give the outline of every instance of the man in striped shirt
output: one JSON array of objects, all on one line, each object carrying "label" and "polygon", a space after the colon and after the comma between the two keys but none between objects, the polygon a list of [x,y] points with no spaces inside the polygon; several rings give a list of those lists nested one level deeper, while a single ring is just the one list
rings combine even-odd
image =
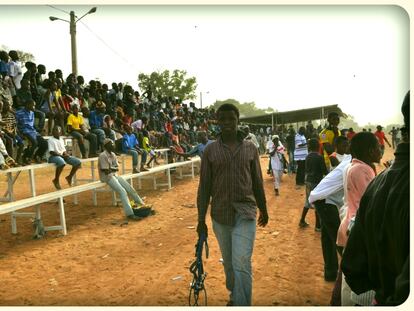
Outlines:
[{"label": "man in striped shirt", "polygon": [[200,236],[207,236],[207,227],[205,221],[207,210],[211,198],[211,213],[213,230],[218,241],[222,255],[226,279],[226,286],[230,293],[230,299],[227,305],[251,305],[252,289],[252,275],[251,260],[256,230],[256,208],[259,207],[258,225],[264,227],[268,221],[268,217],[258,150],[252,142],[243,140],[245,134],[237,131],[237,127],[239,119],[239,111],[234,105],[224,104],[217,109],[218,126],[222,129],[217,139],[206,147],[202,158],[197,201],[198,211],[198,224],[197,231]]},{"label": "man in striped shirt", "polygon": [[303,126],[299,128],[298,132],[295,136],[295,141],[294,160],[297,164],[296,183],[296,187],[298,190],[299,186],[301,186],[305,185],[305,160],[308,154],[307,139],[306,141],[305,132],[307,130]]}]

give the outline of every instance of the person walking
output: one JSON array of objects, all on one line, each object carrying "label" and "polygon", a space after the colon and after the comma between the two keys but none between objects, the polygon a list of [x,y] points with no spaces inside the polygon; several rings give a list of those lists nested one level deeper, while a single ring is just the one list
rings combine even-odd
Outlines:
[{"label": "person walking", "polygon": [[391,147],[391,145],[387,138],[382,130],[384,128],[380,125],[379,125],[375,128],[377,128],[377,132],[376,130],[375,133],[374,133],[378,140],[380,145],[381,151],[381,156],[383,156],[385,149],[385,145],[384,141],[387,142],[388,146]]},{"label": "person walking", "polygon": [[226,283],[226,287],[230,293],[228,305],[243,306],[250,306],[252,302],[252,268],[251,261],[256,231],[256,208],[259,207],[258,225],[264,227],[268,222],[268,216],[258,151],[252,142],[243,140],[244,134],[237,131],[239,119],[239,111],[237,107],[231,104],[223,104],[217,110],[217,119],[221,132],[218,136],[217,140],[211,143],[205,148],[201,164],[200,179],[197,198],[198,216],[198,222],[197,231],[200,237],[208,235],[206,220],[207,209],[211,199],[211,213],[213,230],[218,241],[223,260]]},{"label": "person walking", "polygon": [[284,169],[284,165],[286,161],[284,157],[284,153],[285,149],[283,145],[280,144],[278,135],[273,135],[272,138],[273,146],[270,148],[272,149],[269,154],[270,155],[272,172],[273,172],[274,185],[275,195],[278,196],[280,195],[280,192],[279,192],[281,180],[283,173]]}]

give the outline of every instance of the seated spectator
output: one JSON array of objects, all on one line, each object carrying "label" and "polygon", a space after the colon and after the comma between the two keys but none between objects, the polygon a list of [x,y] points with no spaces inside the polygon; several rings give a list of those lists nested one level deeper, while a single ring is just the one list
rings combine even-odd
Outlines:
[{"label": "seated spectator", "polygon": [[82,126],[84,123],[83,117],[78,113],[79,109],[77,105],[72,106],[72,112],[69,116],[67,122],[68,132],[73,138],[77,139],[82,156],[82,158],[86,158],[86,149],[84,143],[84,138],[89,141],[90,147],[89,158],[98,156],[97,153],[97,139],[96,135],[88,131],[88,132],[83,129]]},{"label": "seated spectator", "polygon": [[66,150],[62,138],[60,138],[61,130],[60,126],[55,126],[52,131],[53,137],[48,139],[48,148],[49,154],[48,163],[52,163],[56,164],[55,178],[52,181],[54,185],[57,190],[61,189],[59,179],[65,165],[66,164],[73,166],[68,176],[64,177],[70,186],[72,185],[72,179],[76,172],[81,166],[81,161],[75,157],[69,155]]},{"label": "seated spectator", "polygon": [[15,162],[14,159],[9,156],[6,149],[2,139],[0,135],[0,169],[7,169],[13,166],[15,166]]},{"label": "seated spectator", "polygon": [[49,80],[45,80],[44,85],[47,89],[41,100],[40,106],[40,110],[48,117],[48,132],[50,135],[52,128],[53,124],[55,121],[58,126],[64,127],[64,116],[63,107],[61,107],[56,94],[57,86],[56,82]]},{"label": "seated spectator", "polygon": [[17,148],[16,162],[21,164],[21,156],[24,146],[22,138],[18,134],[17,136],[17,131],[15,114],[11,107],[9,102],[3,98],[3,108],[1,109],[2,102],[0,97],[0,106],[1,118],[2,122],[0,125],[1,129],[3,132],[3,137],[5,140],[6,149],[8,154],[14,156],[14,148],[17,144],[18,150]]},{"label": "seated spectator", "polygon": [[[98,101],[95,106],[95,110],[91,110],[90,112],[89,119],[89,123],[91,128],[91,132],[95,134],[96,134],[98,141],[99,147],[103,147],[103,142],[105,138],[106,135],[104,130],[103,129],[103,125],[105,113],[106,105],[102,101]],[[112,129],[109,132],[109,138],[115,141],[116,137],[115,138],[115,133]]]},{"label": "seated spectator", "polygon": [[159,165],[159,164],[156,158],[160,156],[160,152],[156,153],[154,149],[156,149],[150,145],[149,132],[145,130],[144,129],[142,133],[143,135],[143,140],[142,148],[150,157],[150,159],[146,165],[147,165],[148,168],[152,167],[150,165],[153,160],[155,163],[155,164]]},{"label": "seated spectator", "polygon": [[134,201],[138,205],[145,205],[144,201],[140,197],[132,186],[120,176],[117,176],[118,167],[119,167],[117,159],[113,149],[115,149],[113,141],[110,139],[106,138],[104,142],[104,151],[99,155],[98,164],[98,169],[99,173],[100,181],[108,184],[112,190],[113,190],[120,196],[125,214],[128,219],[135,220],[139,220],[142,218],[135,216],[128,197],[128,194],[131,195]]},{"label": "seated spectator", "polygon": [[29,100],[25,103],[25,107],[20,109],[16,113],[16,117],[18,133],[22,134],[22,137],[26,138],[30,141],[30,145],[24,151],[22,160],[23,164],[30,164],[33,158],[37,163],[41,163],[47,149],[47,141],[38,133],[34,127],[34,109],[35,103],[33,100]]},{"label": "seated spectator", "polygon": [[202,157],[204,152],[205,147],[213,141],[208,139],[207,132],[205,131],[199,131],[197,134],[197,139],[200,143],[198,144],[189,151],[185,153],[181,153],[181,154],[176,151],[178,155],[182,155],[185,159],[189,157],[198,156]]},{"label": "seated spectator", "polygon": [[[144,165],[146,161],[146,152],[140,148],[140,146],[136,136],[132,132],[132,127],[127,124],[124,125],[125,133],[122,142],[122,151],[124,154],[128,154],[132,156],[133,162],[133,173],[137,173],[141,170],[142,171],[147,171],[147,170],[144,166]],[[138,154],[142,152],[141,167],[139,171],[138,167]]]},{"label": "seated spectator", "polygon": [[[16,95],[16,100],[14,104],[13,104],[15,109],[18,110],[22,108],[24,108],[25,104],[28,100],[34,100],[31,90],[31,85],[30,80],[26,79],[22,79],[21,82],[21,88],[17,90]],[[45,123],[45,117],[46,119],[45,113],[35,107],[34,114],[36,119],[37,118],[38,120],[38,124],[36,128],[36,129],[40,134],[43,131]],[[41,94],[43,95],[46,90]]]}]

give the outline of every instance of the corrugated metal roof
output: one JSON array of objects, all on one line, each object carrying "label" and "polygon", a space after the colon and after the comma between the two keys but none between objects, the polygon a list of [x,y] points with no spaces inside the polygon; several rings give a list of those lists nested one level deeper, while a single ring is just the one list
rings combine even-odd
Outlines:
[{"label": "corrugated metal roof", "polygon": [[[299,122],[303,122],[313,120],[326,119],[330,112],[337,112],[340,117],[348,117],[337,105],[329,105],[327,106],[323,106],[292,111],[278,112],[273,113],[273,120],[274,124],[286,124]],[[255,124],[272,124],[272,114],[266,114],[262,115],[253,117],[244,117],[240,118],[240,122]]]}]

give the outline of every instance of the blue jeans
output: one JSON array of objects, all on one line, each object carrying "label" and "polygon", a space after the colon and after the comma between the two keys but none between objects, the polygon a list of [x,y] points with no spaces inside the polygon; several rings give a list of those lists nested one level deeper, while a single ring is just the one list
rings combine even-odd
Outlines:
[{"label": "blue jeans", "polygon": [[104,151],[103,147],[103,143],[105,138],[105,133],[103,129],[98,128],[94,128],[89,131],[97,136],[98,147],[99,145]]},{"label": "blue jeans", "polygon": [[139,204],[143,204],[144,202],[143,201],[132,186],[120,176],[112,176],[107,182],[111,189],[115,191],[120,197],[123,207],[125,214],[127,217],[134,214],[131,206],[129,201],[128,194],[131,195],[135,203]]},{"label": "blue jeans", "polygon": [[133,168],[137,168],[138,164],[138,152],[136,150],[130,149],[128,150],[124,153],[132,156]]},{"label": "blue jeans", "polygon": [[236,213],[234,227],[217,223],[214,219],[212,220],[213,230],[218,241],[222,255],[226,279],[226,287],[230,292],[230,298],[233,302],[234,306],[250,306],[252,297],[252,270],[251,259],[253,251],[256,229],[256,221],[242,218],[241,214]]},{"label": "blue jeans", "polygon": [[48,163],[52,163],[56,164],[57,167],[63,166],[66,164],[68,164],[72,166],[81,166],[81,162],[78,158],[70,156],[65,159],[63,157],[59,156],[50,156],[48,160]]}]

